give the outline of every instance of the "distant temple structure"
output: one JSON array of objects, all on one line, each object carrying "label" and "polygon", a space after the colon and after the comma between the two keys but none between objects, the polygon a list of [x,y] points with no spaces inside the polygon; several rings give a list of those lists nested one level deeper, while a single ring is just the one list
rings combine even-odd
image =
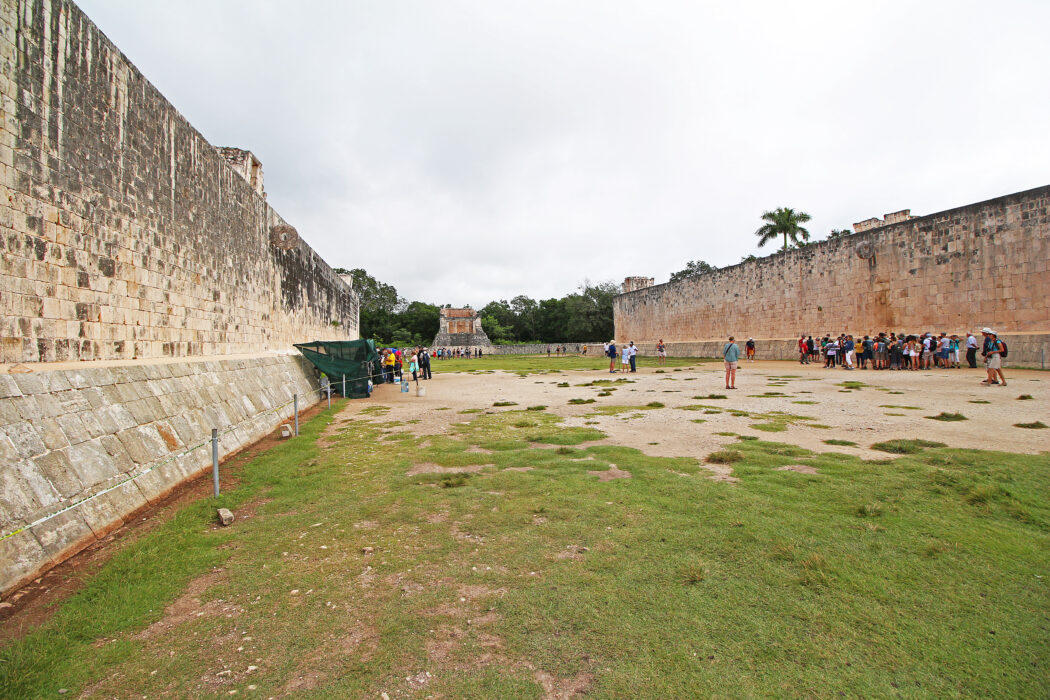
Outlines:
[{"label": "distant temple structure", "polygon": [[433,342],[434,347],[491,347],[492,343],[483,330],[480,314],[475,310],[468,308],[455,309],[449,308],[442,308],[440,312],[440,324],[439,331]]}]

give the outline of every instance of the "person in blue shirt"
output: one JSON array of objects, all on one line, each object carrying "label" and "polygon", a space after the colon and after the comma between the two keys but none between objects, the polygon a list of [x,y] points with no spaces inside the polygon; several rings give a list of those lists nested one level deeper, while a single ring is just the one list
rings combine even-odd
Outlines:
[{"label": "person in blue shirt", "polygon": [[611,340],[608,345],[606,353],[610,360],[610,373],[615,373],[615,364],[617,355],[617,351],[614,340]]},{"label": "person in blue shirt", "polygon": [[854,357],[855,343],[852,335],[847,335],[843,347],[845,354],[845,358],[846,364],[845,369],[850,370],[854,369],[853,363]]},{"label": "person in blue shirt", "polygon": [[736,389],[735,384],[735,380],[739,357],[740,353],[740,349],[734,341],[734,337],[730,336],[727,343],[722,348],[726,373],[726,389]]}]

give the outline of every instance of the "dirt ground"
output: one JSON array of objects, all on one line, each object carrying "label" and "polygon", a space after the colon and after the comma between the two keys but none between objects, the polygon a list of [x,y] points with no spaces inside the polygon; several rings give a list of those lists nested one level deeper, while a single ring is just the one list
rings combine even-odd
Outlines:
[{"label": "dirt ground", "polygon": [[[611,374],[606,370],[572,371],[521,376],[509,372],[441,374],[441,363],[436,361],[434,378],[422,383],[426,396],[399,392],[397,385],[379,385],[370,400],[351,402],[342,414],[346,418],[375,403],[391,406],[389,421],[421,421],[397,428],[420,434],[442,433],[453,423],[467,421],[473,416],[457,413],[465,409],[518,410],[537,404],[566,419],[565,426],[589,426],[604,431],[608,437],[597,443],[633,447],[654,456],[702,458],[736,439],[716,433],[725,432],[754,435],[819,451],[836,451],[871,459],[887,458],[888,454],[869,449],[870,444],[892,439],[919,438],[942,442],[954,447],[1036,454],[1050,449],[1050,430],[1015,428],[1014,423],[1050,422],[1050,372],[1006,369],[1008,386],[981,386],[984,370],[879,371],[830,369],[784,361],[742,362],[734,391],[726,391],[722,363],[707,363],[657,374],[657,367],[640,367],[636,374]],[[729,410],[765,413],[776,411],[815,419],[789,425],[783,432],[762,432],[749,427],[763,419],[733,416]],[[642,406],[655,400],[667,408],[605,416],[591,415],[600,406]],[[602,387],[576,386],[596,380],[630,378],[609,396],[596,396]],[[926,418],[943,412],[963,414],[967,420],[947,422]],[[719,414],[678,408],[699,403],[723,409]],[[857,447],[824,445],[829,438],[857,442]],[[595,399],[595,403],[578,405],[567,403],[571,399]],[[849,390],[840,383],[861,382],[867,386]],[[493,407],[493,403],[515,401],[517,406]],[[786,396],[756,397],[767,392],[778,392]],[[727,399],[692,398],[723,394]],[[1020,395],[1030,395],[1032,400],[1018,400]]]},{"label": "dirt ground", "polygon": [[[454,423],[470,421],[477,413],[461,414],[465,410],[506,411],[541,405],[565,419],[565,426],[590,426],[605,432],[608,438],[590,444],[612,444],[636,448],[652,456],[703,458],[737,439],[719,432],[754,435],[819,451],[837,451],[877,460],[890,456],[868,446],[888,439],[920,437],[958,447],[1034,454],[1050,450],[1050,430],[1015,428],[1014,423],[1050,422],[1050,373],[1033,370],[1007,370],[1008,387],[984,387],[982,370],[892,371],[831,370],[784,361],[744,363],[738,374],[736,391],[726,391],[721,363],[706,363],[679,370],[641,367],[637,374],[609,374],[607,370],[581,370],[519,376],[511,372],[471,373],[441,373],[441,363],[436,361],[434,379],[422,383],[426,396],[400,392],[396,385],[379,385],[370,400],[349,401],[336,421],[347,420],[375,404],[393,408],[381,420],[415,423],[395,427],[419,434],[442,434]],[[152,527],[186,502],[211,495],[210,473],[181,487],[158,506],[138,514],[123,527],[9,597],[0,613],[0,643],[19,637],[48,617],[55,603],[77,590],[82,581],[106,561],[128,536]],[[766,413],[777,411],[815,419],[788,425],[783,432],[761,432],[750,427],[764,418],[733,416],[730,410]],[[224,489],[235,484],[238,464],[279,441],[276,432],[230,459],[222,470]],[[656,400],[665,408],[624,412],[614,415],[592,415],[601,406],[643,406]],[[596,395],[606,387],[577,385],[607,379],[628,379],[607,397]],[[948,423],[925,418],[943,412],[962,413],[968,420]],[[715,479],[735,481],[728,466],[706,465]],[[679,409],[696,403],[718,407],[719,413]],[[823,440],[851,440],[858,446],[828,446]],[[841,382],[862,382],[867,386],[847,391]],[[572,405],[569,399],[594,399],[595,403]],[[727,399],[693,398],[722,393]],[[493,407],[496,402],[516,402],[515,406]],[[610,471],[607,479],[628,476]],[[313,414],[324,405],[319,403],[306,413]],[[785,396],[756,396],[775,391]]]}]

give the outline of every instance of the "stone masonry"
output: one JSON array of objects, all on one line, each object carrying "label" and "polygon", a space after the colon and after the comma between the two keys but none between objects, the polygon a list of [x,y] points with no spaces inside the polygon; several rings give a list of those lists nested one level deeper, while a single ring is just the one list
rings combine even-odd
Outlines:
[{"label": "stone masonry", "polygon": [[181,483],[211,469],[210,429],[221,430],[220,453],[224,456],[256,441],[293,413],[292,396],[298,393],[301,407],[319,400],[313,366],[296,354],[244,359],[190,360],[133,365],[54,370],[0,376],[0,537],[155,466],[154,470],[106,494],[0,542],[0,594],[12,589],[114,530],[139,509],[164,497]]},{"label": "stone masonry", "polygon": [[432,344],[435,347],[491,347],[492,343],[483,329],[480,315],[477,311],[468,308],[458,309],[442,308],[440,312],[440,322],[439,331]]},{"label": "stone masonry", "polygon": [[251,151],[211,146],[75,5],[64,0],[0,0],[0,315],[0,363],[29,365],[0,374],[0,594],[4,594],[113,530],[139,510],[210,467],[210,429],[221,430],[220,458],[258,439],[290,415],[293,394],[304,408],[320,400],[314,368],[290,350],[294,342],[358,338],[358,296],[266,202],[261,162]]},{"label": "stone masonry", "polygon": [[711,272],[696,278],[653,286],[617,296],[613,306],[617,340],[634,340],[644,351],[663,337],[673,354],[719,354],[717,349],[729,334],[743,340],[750,336],[771,352],[765,358],[793,354],[791,343],[798,335],[849,332],[857,334],[885,331],[962,333],[989,325],[1006,337],[1011,347],[1009,365],[1037,366],[1050,359],[1050,185],[926,216],[914,217],[906,210],[855,225],[859,232]]},{"label": "stone masonry", "polygon": [[219,355],[282,349],[302,340],[358,338],[358,301],[355,294],[266,202],[260,161],[247,150],[211,146],[73,3],[62,0],[3,0],[0,4],[0,330],[0,362],[19,362]]}]

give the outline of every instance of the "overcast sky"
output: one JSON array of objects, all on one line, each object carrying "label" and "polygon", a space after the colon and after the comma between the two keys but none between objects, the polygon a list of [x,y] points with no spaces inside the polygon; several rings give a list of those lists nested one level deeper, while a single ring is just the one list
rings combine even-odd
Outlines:
[{"label": "overcast sky", "polygon": [[251,149],[262,161],[269,201],[333,267],[362,267],[410,300],[477,305],[523,293],[538,299],[564,295],[583,282],[652,275],[659,284],[694,258],[725,267],[757,251],[753,234],[764,210],[786,205],[810,213],[814,239],[860,220],[903,209],[926,214],[1050,183],[1049,2],[671,2],[551,1],[318,2],[279,0],[80,0],[85,12],[211,143]]}]

